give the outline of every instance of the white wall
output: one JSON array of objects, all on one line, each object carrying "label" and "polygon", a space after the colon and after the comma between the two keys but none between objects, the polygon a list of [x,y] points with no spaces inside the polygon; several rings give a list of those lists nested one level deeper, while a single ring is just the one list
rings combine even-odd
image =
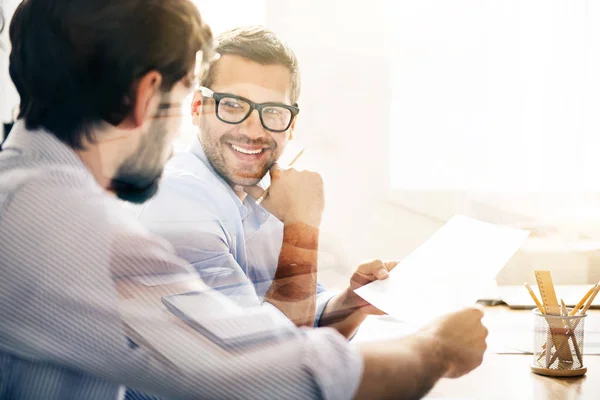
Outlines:
[{"label": "white wall", "polygon": [[226,1],[204,0],[192,0],[200,10],[202,18],[209,24],[214,35],[217,35],[224,31],[238,26],[260,24],[265,24],[265,0],[232,0]]},{"label": "white wall", "polygon": [[[11,17],[20,0],[0,0],[0,5],[3,9],[6,20],[6,25],[2,34],[0,34],[0,41],[5,49],[0,51],[0,122],[10,122],[12,119],[12,112],[14,107],[18,104],[19,100],[18,95],[10,79],[8,71],[9,38],[8,31]],[[0,129],[0,141],[2,138],[2,133]]]},{"label": "white wall", "polygon": [[[389,175],[391,122],[394,111],[391,106],[392,92],[393,57],[402,56],[388,39],[390,32],[398,31],[397,22],[386,12],[390,0],[354,1],[330,0],[326,1],[310,0],[299,2],[267,0],[267,26],[274,30],[292,46],[300,61],[302,76],[301,112],[296,136],[308,148],[299,166],[321,171],[325,181],[327,200],[324,228],[324,250],[331,252],[346,266],[345,275],[361,260],[371,258],[403,258],[439,228],[443,220],[456,212],[463,212],[498,223],[513,223],[527,220],[531,210],[544,211],[537,198],[520,200],[505,193],[507,200],[495,207],[498,198],[489,199],[477,197],[478,202],[468,201],[464,192],[435,190],[402,192],[400,199],[392,200]],[[520,283],[531,278],[531,268],[549,268],[564,283],[582,283],[600,274],[600,263],[591,259],[600,254],[585,252],[551,254],[545,250],[539,254],[520,252],[498,277],[504,282]],[[562,211],[567,214],[574,210],[568,204],[578,204],[550,193],[546,199],[556,200],[547,214],[572,224],[576,221],[572,215],[559,216]],[[586,225],[580,224],[572,230],[581,232]],[[578,221],[590,221],[588,213]],[[585,233],[598,233],[588,226]],[[416,174],[407,167],[406,174]]]},{"label": "white wall", "polygon": [[385,35],[386,25],[385,1],[306,0],[299,2],[267,0],[267,26],[275,31],[291,45],[299,59],[302,76],[301,112],[296,135],[307,149],[299,166],[320,171],[325,180],[327,200],[324,228],[327,244],[334,242],[339,254],[351,269],[364,258],[402,258],[435,231],[441,223],[390,204],[387,200],[389,188],[388,159],[391,109],[390,66],[389,50]]}]

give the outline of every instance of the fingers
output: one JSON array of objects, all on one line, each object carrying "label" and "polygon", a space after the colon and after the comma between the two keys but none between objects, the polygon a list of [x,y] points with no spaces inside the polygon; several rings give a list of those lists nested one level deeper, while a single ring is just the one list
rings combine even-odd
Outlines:
[{"label": "fingers", "polygon": [[378,260],[372,260],[364,262],[357,267],[357,273],[366,277],[373,277],[377,279],[384,279],[388,277],[388,271],[383,261],[376,259]]},{"label": "fingers", "polygon": [[256,200],[257,199],[265,192],[265,190],[258,186],[246,186],[242,188],[246,193]]},{"label": "fingers", "polygon": [[379,259],[364,262],[357,267],[357,273],[366,277],[370,277],[375,278],[381,280],[385,279],[389,276],[389,272],[399,263],[396,261],[383,261]]},{"label": "fingers", "polygon": [[446,376],[453,378],[459,377],[467,373],[481,365],[487,347],[486,338],[488,335],[488,330],[482,323],[483,311],[480,306],[474,305],[455,312],[448,319],[443,322],[441,329],[438,333],[438,337],[445,343],[447,355],[446,358],[449,362],[448,370]]},{"label": "fingers", "polygon": [[[243,187],[244,192],[245,192],[249,195],[256,200],[262,196],[265,190],[260,187],[256,185],[254,186],[249,186]],[[281,173],[281,169],[276,162],[269,171],[271,179],[271,182],[279,178]]]},{"label": "fingers", "polygon": [[465,308],[465,312],[469,312],[472,313],[474,317],[476,317],[479,321],[483,318],[484,314],[484,307],[479,304],[474,304],[471,306],[469,306]]},{"label": "fingers", "polygon": [[374,276],[378,279],[382,280],[387,278],[390,275],[385,267],[381,267],[383,268],[379,268],[376,272],[375,270]]},{"label": "fingers", "polygon": [[401,261],[385,261],[384,263],[388,271],[390,271],[394,269],[399,263]]},{"label": "fingers", "polygon": [[[260,203],[265,199],[260,197],[264,197],[268,196],[268,193],[264,193],[269,189],[263,189],[257,185],[253,186],[248,186],[243,188],[244,192],[245,192],[249,195],[256,200],[260,199]],[[271,180],[271,183],[279,178],[281,173],[281,168],[275,163],[269,171]]]},{"label": "fingers", "polygon": [[278,179],[281,173],[281,169],[280,166],[276,163],[270,168],[269,173],[270,173],[271,181]]}]

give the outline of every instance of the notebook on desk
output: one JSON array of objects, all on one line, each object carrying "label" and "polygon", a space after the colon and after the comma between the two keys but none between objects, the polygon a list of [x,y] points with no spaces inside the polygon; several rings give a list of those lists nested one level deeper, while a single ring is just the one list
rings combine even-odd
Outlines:
[{"label": "notebook on desk", "polygon": [[243,308],[231,302],[224,302],[219,298],[207,292],[192,292],[183,294],[171,295],[162,297],[162,302],[170,312],[216,344],[224,348],[259,344],[265,341],[275,342],[286,338],[295,333],[295,325],[281,314],[269,312],[268,308],[260,307],[253,307]]},{"label": "notebook on desk", "polygon": [[[499,285],[497,289],[498,299],[507,304],[510,308],[517,309],[532,309],[536,307],[531,297],[523,285]],[[568,308],[576,305],[578,301],[582,298],[593,285],[556,285],[555,290],[558,297],[563,299]],[[600,308],[600,296],[597,296],[593,302],[591,308]],[[531,285],[534,292],[539,293],[537,285]]]}]

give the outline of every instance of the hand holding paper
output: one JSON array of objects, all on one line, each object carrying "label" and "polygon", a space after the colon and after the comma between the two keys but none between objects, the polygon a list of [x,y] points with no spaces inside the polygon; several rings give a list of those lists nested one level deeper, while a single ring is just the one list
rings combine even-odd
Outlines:
[{"label": "hand holding paper", "polygon": [[500,226],[457,215],[452,218],[430,238],[407,257],[391,272],[388,279],[371,283],[355,290],[357,294],[376,307],[389,314],[407,321],[419,321],[426,320],[474,303],[479,298],[481,289],[490,282],[521,246],[529,235],[528,231]]}]

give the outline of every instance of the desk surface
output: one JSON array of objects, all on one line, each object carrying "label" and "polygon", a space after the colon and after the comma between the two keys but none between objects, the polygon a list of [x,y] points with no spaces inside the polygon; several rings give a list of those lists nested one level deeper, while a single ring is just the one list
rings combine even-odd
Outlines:
[{"label": "desk surface", "polygon": [[[528,310],[512,310],[504,305],[494,307],[486,307],[486,323],[490,331],[489,346],[481,366],[469,374],[458,379],[442,379],[428,395],[426,399],[486,400],[600,400],[600,356],[584,354],[583,361],[589,372],[582,378],[549,378],[531,373],[530,368],[533,358],[532,354],[496,354],[492,348],[495,344],[496,350],[506,348],[502,346],[498,347],[497,338],[502,336],[509,320],[514,320],[517,326],[509,329],[518,329],[519,334],[531,335],[517,323],[524,320],[532,313]],[[393,320],[387,320],[383,317],[368,317],[355,338],[359,342],[398,337],[411,333],[417,327],[408,327]],[[589,318],[600,319],[600,310],[589,311],[588,324]],[[598,322],[593,329],[598,330]]]},{"label": "desk surface", "polygon": [[482,365],[470,374],[455,380],[443,379],[435,386],[428,396],[433,399],[490,400],[505,400],[509,399],[522,400],[598,400],[600,396],[600,380],[598,379],[600,371],[600,356],[584,356],[584,364],[588,369],[586,376],[579,378],[549,378],[531,373],[529,367],[532,361],[532,355],[509,355],[487,354]]},{"label": "desk surface", "polygon": [[[529,367],[532,361],[532,355],[509,354],[493,354],[488,352],[481,366],[470,374],[456,380],[446,379],[441,380],[427,396],[433,399],[492,400],[504,400],[508,399],[523,400],[600,400],[600,356],[594,355],[584,355],[584,364],[588,369],[587,375],[580,378],[549,378],[531,373]],[[506,307],[488,307],[485,314],[503,313],[507,312],[514,313],[528,312],[510,310]],[[593,311],[589,317],[600,318],[600,311]]]}]

